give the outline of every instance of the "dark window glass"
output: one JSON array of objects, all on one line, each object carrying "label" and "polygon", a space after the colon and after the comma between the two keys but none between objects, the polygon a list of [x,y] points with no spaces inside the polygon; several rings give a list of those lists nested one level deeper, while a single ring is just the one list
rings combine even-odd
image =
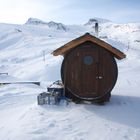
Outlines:
[{"label": "dark window glass", "polygon": [[93,57],[91,56],[85,56],[84,59],[84,64],[89,65],[91,65],[93,62]]}]

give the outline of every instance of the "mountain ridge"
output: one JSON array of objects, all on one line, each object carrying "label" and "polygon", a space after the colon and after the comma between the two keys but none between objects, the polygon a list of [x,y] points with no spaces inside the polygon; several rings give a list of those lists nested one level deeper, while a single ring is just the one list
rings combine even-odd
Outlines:
[{"label": "mountain ridge", "polygon": [[42,20],[35,18],[29,18],[26,22],[25,24],[28,25],[45,25],[49,27],[49,28],[53,28],[59,30],[63,30],[65,31],[69,28],[65,27],[67,26],[61,23],[55,22],[54,21],[46,22]]}]

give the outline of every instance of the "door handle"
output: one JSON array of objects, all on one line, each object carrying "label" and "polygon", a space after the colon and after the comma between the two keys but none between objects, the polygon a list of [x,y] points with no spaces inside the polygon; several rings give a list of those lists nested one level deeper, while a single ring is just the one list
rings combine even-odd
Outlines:
[{"label": "door handle", "polygon": [[100,76],[96,76],[96,79],[102,79],[104,77]]},{"label": "door handle", "polygon": [[100,76],[99,75],[98,79],[102,79],[104,77]]}]

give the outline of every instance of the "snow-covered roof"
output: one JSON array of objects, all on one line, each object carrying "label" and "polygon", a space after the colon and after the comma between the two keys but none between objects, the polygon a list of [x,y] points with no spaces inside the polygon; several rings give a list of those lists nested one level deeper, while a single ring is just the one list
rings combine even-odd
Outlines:
[{"label": "snow-covered roof", "polygon": [[74,48],[83,43],[87,41],[90,41],[98,45],[99,46],[104,48],[110,52],[118,59],[122,59],[126,57],[126,55],[124,53],[110,45],[110,44],[107,43],[102,40],[99,40],[101,39],[95,37],[88,33],[87,33],[82,36],[73,40],[61,47],[53,51],[52,53],[54,56],[63,55],[67,53],[70,49]]}]

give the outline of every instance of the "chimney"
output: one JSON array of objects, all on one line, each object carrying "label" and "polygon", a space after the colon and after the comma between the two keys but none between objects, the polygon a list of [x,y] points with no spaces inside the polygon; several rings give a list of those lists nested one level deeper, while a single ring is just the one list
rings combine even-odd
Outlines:
[{"label": "chimney", "polygon": [[98,37],[99,29],[99,25],[97,21],[95,24],[95,36]]}]

